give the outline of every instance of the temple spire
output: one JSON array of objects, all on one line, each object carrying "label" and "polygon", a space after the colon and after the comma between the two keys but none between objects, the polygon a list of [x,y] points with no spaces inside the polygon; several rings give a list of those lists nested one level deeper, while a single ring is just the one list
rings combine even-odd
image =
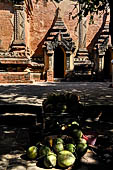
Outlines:
[{"label": "temple spire", "polygon": [[33,11],[33,1],[31,0],[25,0],[26,8],[27,13],[28,15],[32,15]]}]

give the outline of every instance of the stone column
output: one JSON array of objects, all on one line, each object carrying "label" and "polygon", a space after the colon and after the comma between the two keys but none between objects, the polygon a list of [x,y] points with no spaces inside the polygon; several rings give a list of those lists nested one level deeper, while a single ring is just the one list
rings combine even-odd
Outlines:
[{"label": "stone column", "polygon": [[70,54],[67,50],[66,55],[66,71],[67,73],[70,69]]},{"label": "stone column", "polygon": [[54,68],[53,69],[54,65],[54,60],[53,62],[54,56],[53,55],[55,54],[53,54],[49,56],[49,70],[53,70]]},{"label": "stone column", "polygon": [[112,68],[113,64],[112,65],[113,55],[113,46],[111,44],[108,49],[109,49],[110,53],[110,61],[111,59],[110,68],[110,74],[112,77],[112,72],[113,72]]},{"label": "stone column", "polygon": [[[76,58],[74,64],[77,65],[81,65],[83,64],[87,66],[85,67],[89,67],[89,64],[91,67],[91,62],[89,58],[89,54],[87,49],[86,46],[86,20],[87,22],[86,17],[82,16],[82,18],[80,18],[79,27],[79,33],[78,37],[79,35],[78,50],[76,54]],[[82,9],[83,4],[79,4],[79,10],[83,10]],[[82,67],[81,69],[81,73],[83,71]],[[86,71],[86,68],[85,69]]]},{"label": "stone column", "polygon": [[[86,47],[86,19],[83,15],[79,23],[79,49],[85,49]],[[82,8],[82,4],[79,4],[79,10],[83,9]]]},{"label": "stone column", "polygon": [[99,69],[99,59],[98,52],[98,48],[94,47],[96,48],[93,48],[93,52],[94,64],[94,72],[97,73],[98,73]]},{"label": "stone column", "polygon": [[20,4],[15,4],[14,7],[14,38],[12,46],[12,48],[17,49],[15,48],[20,48],[21,45],[21,48],[25,47],[25,10],[24,1]]},{"label": "stone column", "polygon": [[[83,48],[83,15],[79,23],[79,48]],[[81,10],[82,5],[80,3],[79,6],[79,10]]]},{"label": "stone column", "polygon": [[43,51],[44,63],[44,71],[47,71],[47,60],[46,47],[44,44],[42,47]]},{"label": "stone column", "polygon": [[53,73],[54,67],[54,56],[53,58],[54,53],[53,51],[52,55],[49,56],[49,70],[47,72],[47,81],[50,82],[54,80],[54,71]]}]

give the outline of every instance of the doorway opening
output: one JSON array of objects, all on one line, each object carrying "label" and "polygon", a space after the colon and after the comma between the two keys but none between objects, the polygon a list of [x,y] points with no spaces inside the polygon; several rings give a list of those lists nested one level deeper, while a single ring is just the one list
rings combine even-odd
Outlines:
[{"label": "doorway opening", "polygon": [[57,47],[54,52],[54,78],[64,78],[64,53],[61,47]]}]

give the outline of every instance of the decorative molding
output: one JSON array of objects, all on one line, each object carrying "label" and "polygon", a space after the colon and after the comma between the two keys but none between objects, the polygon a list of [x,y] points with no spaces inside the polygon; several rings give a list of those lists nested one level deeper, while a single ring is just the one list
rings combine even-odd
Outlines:
[{"label": "decorative molding", "polygon": [[45,41],[45,43],[47,54],[49,50],[50,51],[53,51],[54,53],[54,51],[58,46],[62,46],[65,50],[66,51],[72,51],[73,49],[74,47],[75,49],[75,44],[74,43],[70,37],[68,39],[64,38],[62,33],[60,33],[60,41],[59,38],[59,33],[54,37],[55,38],[51,40],[53,41]]},{"label": "decorative molding", "polygon": [[[46,64],[46,60],[49,65],[50,66],[46,69],[52,72],[52,78],[53,80],[54,72],[54,53],[57,48],[60,47],[62,48],[65,56],[64,63],[65,61],[64,71],[65,73],[69,71],[70,69],[70,56],[75,49],[75,44],[71,37],[70,36],[66,27],[61,17],[59,11],[59,7],[56,11],[56,15],[52,25],[48,32],[48,34],[46,36],[44,43],[42,47],[44,51],[44,56],[45,66]],[[47,73],[47,78],[48,80],[49,76]],[[48,57],[49,61],[45,59]],[[59,61],[60,63],[60,58]]]},{"label": "decorative molding", "polygon": [[16,47],[18,48],[20,46],[25,46],[25,8],[24,4],[20,5],[15,4],[14,7],[14,38],[12,46],[12,48],[16,48]]},{"label": "decorative molding", "polygon": [[15,51],[16,52],[11,52],[7,51],[3,52],[1,50],[0,54],[0,58],[23,58],[24,57],[25,59],[26,54],[24,53],[19,52],[21,53],[19,53]]}]

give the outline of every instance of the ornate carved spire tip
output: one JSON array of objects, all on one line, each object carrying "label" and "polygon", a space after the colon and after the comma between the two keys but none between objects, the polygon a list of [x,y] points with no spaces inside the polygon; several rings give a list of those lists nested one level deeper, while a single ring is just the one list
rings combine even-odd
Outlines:
[{"label": "ornate carved spire tip", "polygon": [[60,17],[60,13],[61,9],[58,7],[56,10],[56,16],[59,17]]},{"label": "ornate carved spire tip", "polygon": [[33,0],[25,0],[25,1],[27,12],[28,15],[32,15],[33,11]]}]

